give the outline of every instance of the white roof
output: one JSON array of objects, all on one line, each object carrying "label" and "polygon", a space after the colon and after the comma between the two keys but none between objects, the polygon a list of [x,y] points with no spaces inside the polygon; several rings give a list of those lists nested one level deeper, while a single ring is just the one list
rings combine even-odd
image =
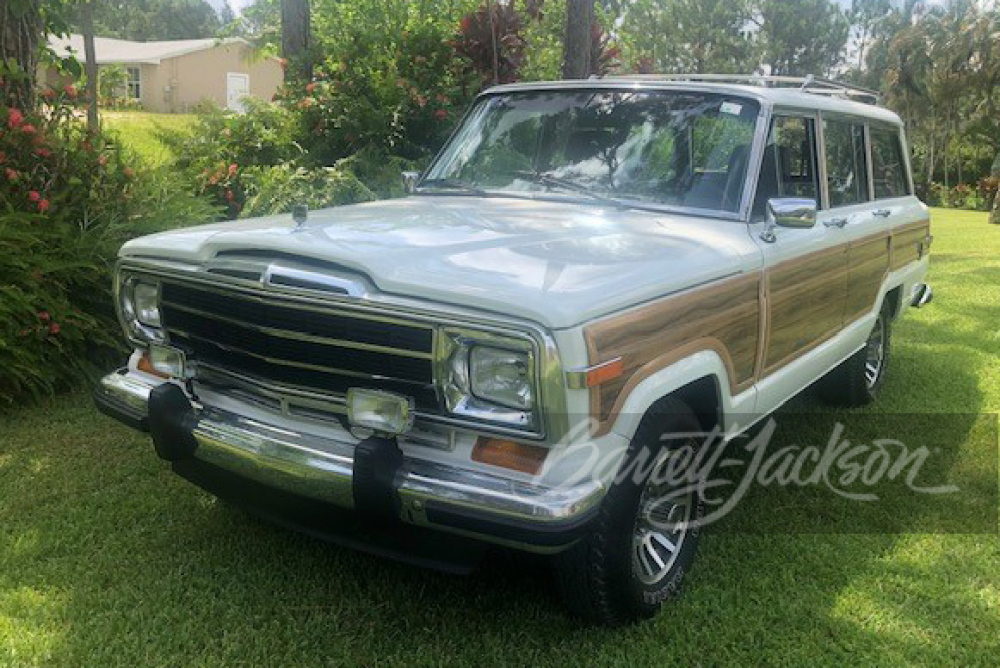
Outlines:
[{"label": "white roof", "polygon": [[[217,46],[237,43],[248,44],[241,38],[177,40],[140,42],[109,38],[95,37],[96,64],[158,64],[163,60],[213,48]],[[59,56],[73,55],[82,60],[84,56],[83,35],[73,34],[64,37],[49,36],[49,47]]]}]

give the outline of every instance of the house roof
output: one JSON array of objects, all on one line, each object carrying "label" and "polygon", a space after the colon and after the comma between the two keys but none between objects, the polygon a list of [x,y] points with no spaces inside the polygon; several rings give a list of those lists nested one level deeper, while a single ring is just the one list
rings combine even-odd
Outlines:
[{"label": "house roof", "polygon": [[[109,38],[95,37],[95,52],[97,64],[158,64],[163,60],[213,48],[220,45],[235,44],[248,44],[241,38],[179,40],[140,42]],[[64,37],[49,36],[49,46],[59,56],[74,55],[82,60],[84,53],[83,35],[72,34]]]}]

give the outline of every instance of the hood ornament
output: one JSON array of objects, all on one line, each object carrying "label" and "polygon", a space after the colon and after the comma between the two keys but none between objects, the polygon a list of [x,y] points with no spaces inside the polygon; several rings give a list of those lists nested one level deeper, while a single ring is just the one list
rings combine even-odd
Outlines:
[{"label": "hood ornament", "polygon": [[308,214],[308,207],[304,204],[297,204],[292,206],[292,218],[298,228],[302,228],[307,220]]}]

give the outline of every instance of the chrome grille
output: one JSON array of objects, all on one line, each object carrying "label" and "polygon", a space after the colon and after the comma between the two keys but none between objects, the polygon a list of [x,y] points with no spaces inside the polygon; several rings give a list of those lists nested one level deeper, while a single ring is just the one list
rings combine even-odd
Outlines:
[{"label": "chrome grille", "polygon": [[235,290],[220,289],[176,282],[164,282],[161,287],[161,308],[164,325],[173,343],[187,349],[194,360],[219,368],[259,379],[334,395],[343,395],[350,386],[391,390],[413,396],[419,409],[437,413],[439,408],[433,381],[434,330],[431,326],[350,312],[295,305],[286,300],[255,296]]}]

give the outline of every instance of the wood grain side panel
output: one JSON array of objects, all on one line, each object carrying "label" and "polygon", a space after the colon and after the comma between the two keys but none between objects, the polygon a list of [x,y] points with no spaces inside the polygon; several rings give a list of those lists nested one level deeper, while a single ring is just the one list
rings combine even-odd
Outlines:
[{"label": "wood grain side panel", "polygon": [[591,414],[599,420],[601,433],[609,428],[631,390],[651,374],[699,350],[715,350],[724,361],[730,381],[730,390],[734,395],[753,383],[760,328],[760,277],[755,274],[738,277],[669,297],[593,323],[584,329],[590,363],[597,364],[621,357],[625,372],[618,378],[591,389]]},{"label": "wood grain side panel", "polygon": [[847,244],[815,252],[777,264],[767,272],[767,297],[770,316],[763,371],[764,376],[801,355],[839,330],[843,324],[843,308],[848,269]]},{"label": "wood grain side panel", "polygon": [[923,220],[893,229],[891,233],[891,258],[890,269],[894,271],[903,267],[912,262],[919,260],[921,256],[921,247],[929,233],[929,220]]},{"label": "wood grain side panel", "polygon": [[851,322],[874,309],[884,280],[889,268],[889,232],[885,231],[856,240],[851,243],[849,254],[849,269],[845,310],[845,322]]}]

